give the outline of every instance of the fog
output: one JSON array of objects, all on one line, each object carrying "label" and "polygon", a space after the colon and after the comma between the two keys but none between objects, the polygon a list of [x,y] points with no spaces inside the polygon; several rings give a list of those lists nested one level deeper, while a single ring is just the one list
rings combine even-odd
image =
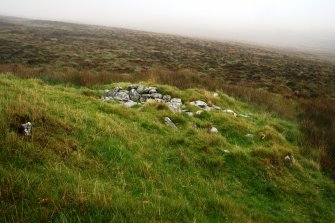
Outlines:
[{"label": "fog", "polygon": [[111,0],[0,0],[0,14],[4,15],[38,19],[42,19],[121,27],[149,31],[177,34],[189,36],[211,38],[219,40],[229,40],[278,46],[312,49],[321,49],[335,51],[335,0],[329,0],[140,0],[125,0],[119,1]]}]

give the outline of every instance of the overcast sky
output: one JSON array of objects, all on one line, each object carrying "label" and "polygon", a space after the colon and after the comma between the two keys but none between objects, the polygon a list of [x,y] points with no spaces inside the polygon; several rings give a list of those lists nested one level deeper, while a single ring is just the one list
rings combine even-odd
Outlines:
[{"label": "overcast sky", "polygon": [[318,43],[335,45],[335,0],[163,0],[46,0],[0,0],[0,14],[39,19],[45,19],[76,22],[131,28],[150,31],[181,34],[183,35],[253,42],[289,46]]}]

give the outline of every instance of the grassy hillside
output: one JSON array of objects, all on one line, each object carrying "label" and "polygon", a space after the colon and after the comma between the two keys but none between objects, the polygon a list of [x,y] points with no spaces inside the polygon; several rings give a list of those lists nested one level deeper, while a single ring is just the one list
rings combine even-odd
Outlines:
[{"label": "grassy hillside", "polygon": [[[40,80],[25,80],[9,75],[1,74],[0,81],[0,221],[7,222],[72,222],[77,221],[86,222],[231,222],[331,222],[335,217],[335,184],[320,172],[318,163],[301,155],[298,145],[299,127],[295,121],[282,119],[273,114],[239,101],[220,92],[217,98],[212,93],[201,89],[190,89],[182,90],[166,85],[156,85],[161,91],[181,98],[186,106],[193,111],[198,110],[188,102],[198,99],[226,108],[232,109],[241,114],[248,114],[249,118],[233,116],[219,111],[204,112],[191,118],[185,114],[173,114],[166,106],[155,103],[149,103],[128,108],[117,103],[102,102],[103,89],[110,88],[116,85],[99,86],[94,88],[74,87],[63,85],[49,85]],[[19,134],[18,129],[26,120],[33,123],[32,137]],[[291,152],[297,161],[292,166],[285,164],[284,157]],[[164,124],[164,116],[169,116],[178,128],[172,128]],[[218,134],[209,133],[207,129],[213,125],[219,130]],[[122,87],[128,84],[119,82]],[[245,134],[254,134],[246,138]]]}]

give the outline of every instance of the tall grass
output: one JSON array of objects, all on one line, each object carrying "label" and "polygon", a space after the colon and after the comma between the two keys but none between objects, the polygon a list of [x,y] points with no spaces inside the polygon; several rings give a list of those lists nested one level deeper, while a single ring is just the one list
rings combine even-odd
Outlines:
[{"label": "tall grass", "polygon": [[331,174],[331,175],[335,180],[335,101],[330,99],[324,98],[318,98],[314,99],[308,99],[300,100],[300,104],[302,109],[302,112],[299,118],[301,131],[304,135],[303,140],[301,143],[305,153],[311,155],[316,152],[318,153],[322,169]]}]

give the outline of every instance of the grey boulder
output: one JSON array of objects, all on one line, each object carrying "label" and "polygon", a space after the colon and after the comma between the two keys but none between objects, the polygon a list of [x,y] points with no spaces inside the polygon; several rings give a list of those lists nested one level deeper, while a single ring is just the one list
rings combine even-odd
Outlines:
[{"label": "grey boulder", "polygon": [[129,95],[129,96],[132,101],[139,101],[141,97],[141,96],[134,88],[130,90]]},{"label": "grey boulder", "polygon": [[120,101],[129,101],[130,99],[129,94],[127,92],[123,91],[118,91],[120,92],[116,92],[113,98]]}]

